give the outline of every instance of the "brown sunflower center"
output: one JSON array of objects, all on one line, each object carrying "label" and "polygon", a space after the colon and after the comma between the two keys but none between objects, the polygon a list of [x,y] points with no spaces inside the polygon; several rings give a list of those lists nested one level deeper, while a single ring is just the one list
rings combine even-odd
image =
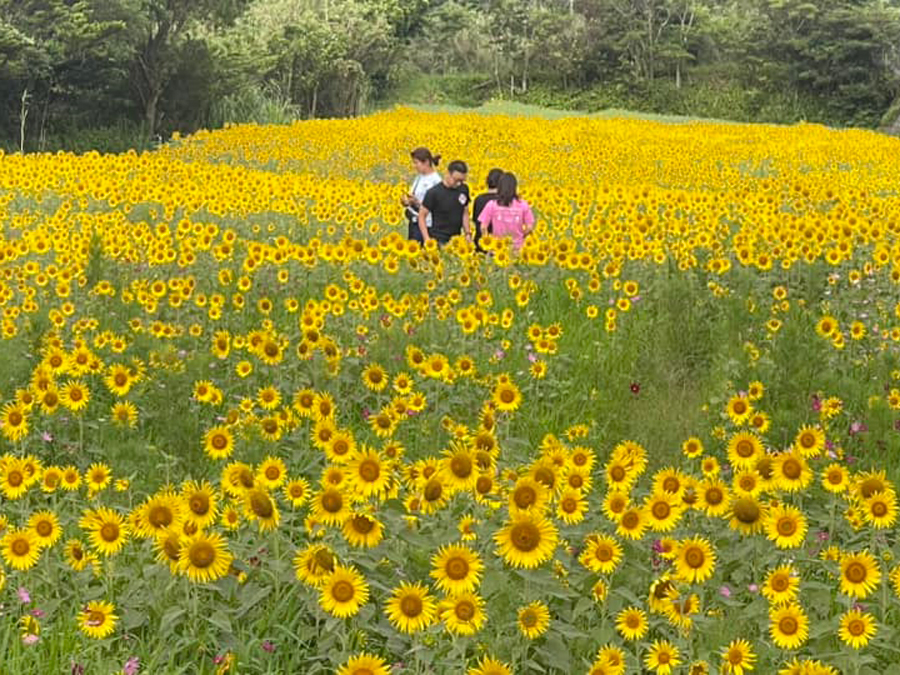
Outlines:
[{"label": "brown sunflower center", "polygon": [[852,562],[847,567],[844,574],[845,578],[852,583],[858,584],[863,582],[867,576],[867,568],[861,562]]},{"label": "brown sunflower center", "polygon": [[189,559],[193,567],[202,568],[209,567],[214,561],[216,557],[216,551],[213,545],[205,541],[201,541],[193,544],[189,550]]},{"label": "brown sunflower center", "polygon": [[688,566],[694,569],[699,569],[704,565],[706,557],[704,552],[700,547],[692,546],[687,549],[684,554],[684,560]]},{"label": "brown sunflower center", "polygon": [[341,580],[334,584],[332,591],[332,595],[335,600],[342,603],[346,603],[352,599],[355,593],[354,587],[349,581]]},{"label": "brown sunflower center", "polygon": [[406,617],[417,617],[423,612],[423,603],[421,598],[417,595],[410,594],[403,597],[400,602],[400,610]]},{"label": "brown sunflower center", "polygon": [[469,572],[469,564],[463,557],[453,557],[448,560],[445,565],[445,572],[449,578],[455,581],[458,581],[466,578]]},{"label": "brown sunflower center", "polygon": [[109,542],[115,542],[119,537],[120,530],[118,525],[114,523],[105,523],[100,529],[100,535],[103,540]]},{"label": "brown sunflower center", "polygon": [[455,613],[458,619],[462,621],[469,621],[473,619],[476,613],[476,609],[473,603],[467,600],[463,600],[456,603],[455,609]]},{"label": "brown sunflower center", "polygon": [[539,529],[535,524],[528,522],[522,522],[513,526],[510,532],[510,539],[514,547],[519,550],[525,552],[529,552],[535,550],[541,542],[541,534]]}]

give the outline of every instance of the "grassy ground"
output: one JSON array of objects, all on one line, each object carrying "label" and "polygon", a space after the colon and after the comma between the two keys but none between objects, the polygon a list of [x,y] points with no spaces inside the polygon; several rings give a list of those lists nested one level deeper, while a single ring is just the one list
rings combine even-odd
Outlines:
[{"label": "grassy ground", "polygon": [[513,101],[499,100],[491,100],[478,107],[469,107],[449,105],[419,104],[413,104],[408,107],[427,112],[462,113],[471,113],[513,115],[544,118],[553,120],[574,117],[588,117],[594,119],[639,119],[666,123],[711,122],[731,124],[737,123],[728,121],[673,115],[662,115],[617,109],[609,109],[592,113],[575,110],[563,110]]}]

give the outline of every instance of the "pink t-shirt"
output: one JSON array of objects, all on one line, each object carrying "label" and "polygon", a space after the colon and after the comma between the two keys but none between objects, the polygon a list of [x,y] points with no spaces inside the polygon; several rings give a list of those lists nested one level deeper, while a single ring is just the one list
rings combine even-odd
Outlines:
[{"label": "pink t-shirt", "polygon": [[489,201],[478,217],[483,232],[487,231],[489,226],[492,226],[491,232],[493,236],[500,238],[511,236],[515,248],[520,249],[524,242],[526,225],[530,229],[534,224],[534,215],[528,203],[520,199],[516,199],[508,206],[502,206],[495,200]]}]

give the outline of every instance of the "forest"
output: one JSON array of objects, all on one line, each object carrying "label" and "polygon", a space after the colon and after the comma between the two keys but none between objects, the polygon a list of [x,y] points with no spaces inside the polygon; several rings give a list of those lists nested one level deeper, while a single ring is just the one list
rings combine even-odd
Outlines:
[{"label": "forest", "polygon": [[892,128],[900,108],[900,0],[514,0],[0,0],[0,146],[8,151],[90,149],[115,151],[203,128],[218,128],[230,122],[284,123],[294,119],[350,117],[401,102],[476,106],[492,97],[587,111],[611,108],[755,122],[791,123],[803,120],[841,127]]}]

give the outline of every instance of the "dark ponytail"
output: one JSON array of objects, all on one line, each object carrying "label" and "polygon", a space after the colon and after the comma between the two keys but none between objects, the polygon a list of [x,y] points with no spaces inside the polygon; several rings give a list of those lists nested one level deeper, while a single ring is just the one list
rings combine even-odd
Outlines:
[{"label": "dark ponytail", "polygon": [[411,152],[411,157],[416,160],[422,162],[428,162],[433,167],[438,166],[442,155],[433,155],[428,148],[422,147],[418,147]]},{"label": "dark ponytail", "polygon": [[497,187],[497,201],[500,206],[510,206],[514,200],[518,198],[517,191],[517,180],[514,174],[510,173],[504,173],[499,179]]}]

